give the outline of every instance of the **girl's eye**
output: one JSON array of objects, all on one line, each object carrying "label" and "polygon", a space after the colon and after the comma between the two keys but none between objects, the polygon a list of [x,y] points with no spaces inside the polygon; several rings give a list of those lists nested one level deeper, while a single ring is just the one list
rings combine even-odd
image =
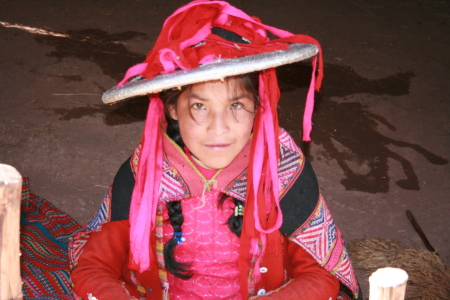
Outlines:
[{"label": "girl's eye", "polygon": [[201,103],[194,103],[192,106],[192,108],[197,110],[201,110],[205,109],[205,106]]},{"label": "girl's eye", "polygon": [[244,106],[243,104],[239,102],[234,102],[236,103],[232,103],[231,108],[234,109],[240,109],[244,107]]}]

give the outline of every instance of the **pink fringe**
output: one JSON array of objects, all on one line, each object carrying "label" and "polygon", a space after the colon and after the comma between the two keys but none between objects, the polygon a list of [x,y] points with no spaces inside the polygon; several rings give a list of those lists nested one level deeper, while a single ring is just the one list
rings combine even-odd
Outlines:
[{"label": "pink fringe", "polygon": [[[270,177],[265,179],[272,184],[266,184],[266,193],[272,193],[279,213],[281,211],[279,204],[278,166],[277,157],[277,149],[278,145],[275,144],[275,136],[273,120],[269,97],[266,90],[265,83],[270,80],[269,75],[264,71],[260,76],[259,84],[260,84],[259,90],[261,102],[263,108],[262,117],[262,130],[259,130],[257,135],[252,138],[256,138],[256,145],[253,160],[254,160],[253,169],[253,192],[255,196],[254,199],[257,199],[259,185],[261,180],[262,168],[264,164],[265,151],[268,150],[268,157],[269,161],[268,168],[266,172]],[[278,213],[275,225],[271,228],[266,229],[262,228],[259,218],[259,213],[258,201],[255,201],[254,217],[255,219],[255,227],[258,232],[267,234],[279,229],[282,223],[282,214]],[[270,211],[270,201],[265,209]]]},{"label": "pink fringe", "polygon": [[260,267],[261,262],[263,258],[265,251],[266,253],[267,235],[265,234],[261,234],[261,240],[262,248],[260,252],[261,253],[257,255],[257,259],[256,259],[253,271],[252,278],[254,281],[255,282],[259,282],[261,278]]},{"label": "pink fringe", "polygon": [[314,96],[315,88],[314,88],[316,77],[317,57],[314,57],[312,61],[312,73],[310,85],[307,96],[304,113],[303,120],[303,135],[302,140],[305,141],[311,141],[310,135],[312,128],[312,117],[314,106]]},{"label": "pink fringe", "polygon": [[152,95],[149,110],[148,108],[147,119],[144,131],[141,154],[139,158],[136,182],[133,192],[130,210],[130,246],[135,262],[139,264],[140,272],[150,269],[150,257],[153,257],[150,247],[150,234],[152,229],[154,229],[159,192],[160,181],[162,176],[162,144],[160,122],[164,115],[164,108],[161,100],[157,95]]},{"label": "pink fringe", "polygon": [[250,248],[249,252],[250,254],[255,256],[259,256],[261,252],[260,250],[259,243],[259,239],[257,238],[252,238],[250,242]]},{"label": "pink fringe", "polygon": [[129,79],[135,76],[139,75],[143,73],[147,67],[147,63],[140,63],[142,64],[138,64],[128,69],[124,77],[116,86],[117,89],[126,83],[127,83]]}]

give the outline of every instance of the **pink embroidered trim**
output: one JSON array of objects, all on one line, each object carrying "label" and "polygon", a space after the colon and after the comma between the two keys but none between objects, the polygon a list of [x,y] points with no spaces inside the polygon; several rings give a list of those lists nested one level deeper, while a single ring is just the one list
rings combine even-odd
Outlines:
[{"label": "pink embroidered trim", "polygon": [[290,240],[296,243],[304,249],[323,267],[337,278],[344,284],[352,290],[353,294],[357,295],[359,291],[358,286],[348,254],[339,230],[335,224],[322,195],[320,194],[318,204],[308,220],[289,237]]}]

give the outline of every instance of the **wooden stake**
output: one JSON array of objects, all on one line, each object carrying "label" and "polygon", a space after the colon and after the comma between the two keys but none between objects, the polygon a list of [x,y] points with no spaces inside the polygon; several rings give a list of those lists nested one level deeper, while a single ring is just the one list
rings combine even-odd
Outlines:
[{"label": "wooden stake", "polygon": [[404,270],[396,268],[388,268],[380,268],[372,274],[369,279],[370,287],[370,291],[369,300],[404,300],[405,296],[406,286],[408,278],[407,274]]},{"label": "wooden stake", "polygon": [[22,177],[16,169],[8,165],[0,164],[0,255],[0,300],[22,300],[22,283],[20,273],[20,219],[21,193]]}]

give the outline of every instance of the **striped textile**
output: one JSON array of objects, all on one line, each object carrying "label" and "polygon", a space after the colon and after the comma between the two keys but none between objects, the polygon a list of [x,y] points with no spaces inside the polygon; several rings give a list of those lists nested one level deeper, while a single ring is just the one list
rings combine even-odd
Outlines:
[{"label": "striped textile", "polygon": [[21,256],[20,263],[23,286],[23,299],[73,299],[71,292],[72,290],[69,273],[68,242],[72,236],[80,230],[81,226],[68,215],[54,206],[48,201],[30,192],[28,178],[24,178],[23,181],[21,207],[21,225],[20,244]]}]

